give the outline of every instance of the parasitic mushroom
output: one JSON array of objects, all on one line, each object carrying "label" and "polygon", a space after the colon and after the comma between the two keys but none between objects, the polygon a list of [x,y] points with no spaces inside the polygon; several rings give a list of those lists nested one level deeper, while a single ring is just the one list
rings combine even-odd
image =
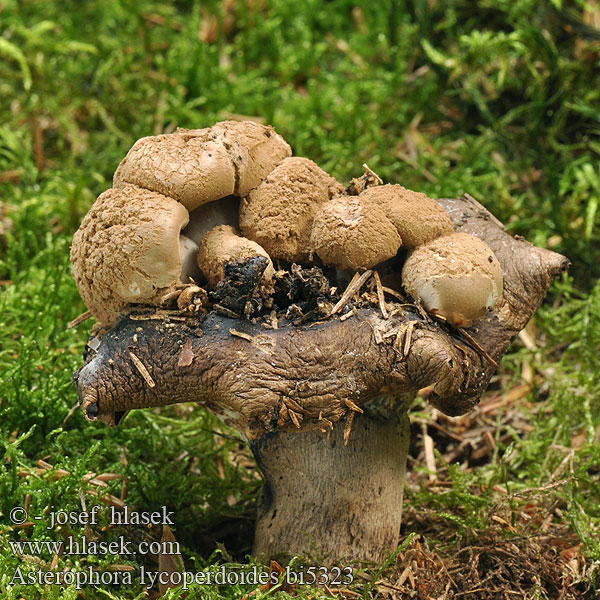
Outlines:
[{"label": "parasitic mushroom", "polygon": [[311,249],[318,255],[325,265],[333,266],[341,270],[359,270],[371,268],[395,256],[402,244],[402,240],[395,226],[387,217],[384,211],[376,205],[366,205],[356,197],[338,197],[323,205],[315,217],[310,242]]},{"label": "parasitic mushroom", "polygon": [[[205,312],[173,316],[173,311],[159,311],[150,300],[145,307],[126,307],[116,324],[102,333],[86,350],[84,364],[76,376],[79,397],[86,419],[116,425],[129,409],[193,401],[213,411],[248,442],[265,477],[265,488],[258,508],[254,552],[262,558],[301,553],[319,554],[326,564],[347,559],[382,560],[399,542],[404,477],[409,438],[408,409],[418,390],[431,385],[430,402],[449,416],[463,414],[478,402],[504,352],[537,309],[553,279],[568,265],[567,258],[512,237],[484,207],[467,197],[435,201],[448,216],[459,238],[475,236],[491,250],[503,273],[503,292],[496,302],[493,281],[483,304],[493,307],[478,319],[478,311],[449,310],[450,319],[477,319],[468,337],[449,323],[430,317],[422,308],[397,299],[398,291],[389,294],[371,269],[356,274],[345,291],[334,289],[327,278],[333,273],[306,264],[276,271],[269,290],[260,287],[269,259],[261,254],[223,262],[223,277],[203,299]],[[390,249],[340,265],[361,269],[376,268],[398,250],[401,236],[380,205],[373,207],[356,196],[329,200],[322,204],[323,217],[316,216],[311,235],[314,241],[341,222],[356,223],[351,244],[369,251],[366,239],[390,231]],[[92,279],[100,261],[88,263],[88,258],[104,251],[97,244],[119,245],[105,237],[86,234],[94,218],[88,215],[74,243],[74,269],[83,297],[95,314],[102,315],[99,307],[112,301],[102,288],[90,288],[81,273]],[[336,254],[336,235],[328,235],[328,245],[314,242],[320,257]],[[337,235],[346,256],[355,256],[345,237]],[[236,295],[243,295],[242,310],[234,311]],[[117,265],[121,251],[111,268],[127,272],[128,265]],[[429,300],[417,288],[411,292],[425,303]],[[217,227],[217,231],[235,235],[235,230]],[[362,213],[376,213],[379,224]],[[186,224],[184,212],[174,229]],[[218,256],[223,247],[216,247],[211,256]],[[173,213],[173,198],[165,202]]]},{"label": "parasitic mushroom", "polygon": [[[161,194],[129,184],[117,189],[113,188],[101,194],[86,216],[74,237],[71,252],[74,277],[81,295],[89,309],[100,322],[109,325],[116,321],[121,310],[130,303],[156,303],[164,294],[173,291],[182,278],[182,253],[188,253],[190,246],[189,240],[179,238],[181,230],[189,221],[188,212],[182,204]],[[187,255],[184,259],[187,269],[190,263]]]},{"label": "parasitic mushroom", "polygon": [[216,287],[219,281],[225,279],[225,266],[232,261],[245,261],[258,257],[265,257],[267,261],[262,277],[263,282],[271,282],[274,272],[273,266],[269,256],[261,246],[255,242],[240,236],[238,231],[230,225],[219,225],[208,232],[202,239],[197,257],[198,265],[211,287]]},{"label": "parasitic mushroom", "polygon": [[180,202],[190,211],[202,205],[230,195],[244,196],[261,182],[278,163],[291,154],[290,146],[271,128],[252,122],[223,121],[207,129],[179,129],[174,133],[142,138],[135,143],[118,167],[114,175],[113,186],[117,187],[129,183],[169,196]]},{"label": "parasitic mushroom", "polygon": [[363,204],[379,206],[396,228],[402,240],[402,246],[410,250],[441,236],[455,232],[452,223],[448,215],[438,203],[424,194],[407,189],[400,185],[388,185],[369,187],[358,196]]},{"label": "parasitic mushroom", "polygon": [[335,196],[343,194],[343,186],[309,159],[298,157],[290,157],[282,161],[256,189],[252,190],[242,202],[240,209],[240,226],[243,234],[261,244],[271,257],[299,263],[307,261],[310,253],[310,238],[315,214],[321,205]]},{"label": "parasitic mushroom", "polygon": [[402,278],[405,289],[414,299],[419,300],[428,311],[445,318],[453,325],[461,327],[470,327],[478,319],[494,307],[501,297],[503,279],[501,266],[490,247],[477,237],[464,233],[455,233],[432,240],[409,253],[402,270]]}]

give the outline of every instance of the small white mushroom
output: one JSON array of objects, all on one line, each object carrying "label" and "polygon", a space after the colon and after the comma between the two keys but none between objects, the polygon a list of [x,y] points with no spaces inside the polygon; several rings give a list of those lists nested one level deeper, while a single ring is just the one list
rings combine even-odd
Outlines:
[{"label": "small white mushroom", "polygon": [[245,260],[264,255],[268,260],[268,264],[263,274],[262,279],[264,283],[270,282],[274,274],[274,268],[267,252],[256,242],[240,236],[238,231],[233,227],[226,225],[218,225],[203,237],[198,254],[198,265],[206,278],[210,286],[215,287],[225,276],[224,269],[226,264],[235,260]]},{"label": "small white mushroom", "polygon": [[415,300],[419,300],[428,311],[446,318],[451,324],[460,327],[469,327],[477,319],[483,316],[501,299],[503,282],[502,270],[498,261],[492,250],[480,239],[465,233],[454,233],[434,240],[413,250],[408,256],[402,271],[403,284],[406,290]]}]

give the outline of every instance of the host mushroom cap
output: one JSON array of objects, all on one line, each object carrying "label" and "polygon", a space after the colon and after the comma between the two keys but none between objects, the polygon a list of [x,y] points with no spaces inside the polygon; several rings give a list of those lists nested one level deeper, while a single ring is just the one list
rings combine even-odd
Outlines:
[{"label": "host mushroom cap", "polygon": [[412,251],[405,262],[402,272],[403,283],[406,290],[412,297],[421,301],[427,310],[444,317],[452,324],[458,326],[469,326],[477,319],[481,317],[498,302],[502,295],[503,277],[501,267],[494,253],[482,240],[465,233],[455,233],[434,240]]},{"label": "host mushroom cap", "polygon": [[[84,365],[76,375],[79,396],[86,418],[116,425],[130,409],[193,401],[210,409],[247,438],[267,483],[258,509],[254,554],[268,559],[279,554],[313,552],[316,544],[320,557],[339,563],[347,559],[382,560],[396,548],[400,537],[402,490],[409,437],[408,408],[418,389],[431,386],[430,402],[446,414],[459,415],[472,408],[486,388],[504,351],[536,310],[552,280],[569,261],[508,235],[486,210],[469,198],[440,201],[458,228],[480,236],[491,245],[507,277],[502,305],[480,321],[470,338],[427,317],[420,308],[393,300],[398,293],[380,286],[374,273],[364,273],[339,297],[330,286],[310,283],[318,268],[306,270],[297,265],[277,273],[272,287],[286,283],[266,314],[250,317],[245,308],[225,313],[215,304],[205,313],[186,316],[143,308],[125,316],[87,347]],[[407,264],[414,263],[416,284],[424,263],[451,280],[450,292],[469,292],[459,303],[462,312],[481,277],[492,280],[490,289],[484,280],[483,305],[494,302],[495,255],[479,240],[463,233],[438,239],[410,255]],[[326,203],[333,226],[341,225],[349,238],[338,235],[347,255],[352,256],[353,242],[377,241],[385,215],[375,206],[372,220],[358,197]],[[325,314],[316,310],[287,316],[287,304],[314,290],[325,305],[340,298]],[[267,260],[260,255],[248,260],[263,266]],[[401,240],[395,227],[387,220],[398,246]],[[342,302],[357,302],[351,310],[342,309]],[[456,310],[449,313],[452,318],[467,318]],[[365,221],[368,225],[359,236],[356,231]],[[412,277],[407,268],[405,280],[410,287]],[[85,232],[94,227],[86,221]]]},{"label": "host mushroom cap", "polygon": [[359,195],[360,200],[366,204],[379,206],[385,213],[388,219],[395,225],[406,249],[410,249],[420,246],[436,238],[453,233],[454,229],[451,221],[445,210],[434,200],[424,194],[407,189],[400,185],[387,185],[370,187]]},{"label": "host mushroom cap", "polygon": [[291,157],[285,159],[269,174],[267,178],[242,201],[240,208],[240,226],[243,234],[261,244],[272,257],[299,263],[307,260],[310,253],[310,236],[315,214],[321,204],[343,193],[343,186],[309,159],[300,157]]},{"label": "host mushroom cap", "polygon": [[81,295],[89,309],[100,322],[111,324],[115,322],[120,311],[129,303],[156,303],[161,296],[174,289],[180,281],[182,270],[182,261],[180,245],[180,231],[188,223],[188,213],[184,206],[173,199],[151,191],[128,184],[118,189],[112,188],[101,194],[85,217],[79,229],[74,236],[71,252],[74,277]]},{"label": "host mushroom cap", "polygon": [[361,270],[370,268],[395,256],[402,244],[402,240],[395,227],[387,218],[382,209],[375,205],[366,205],[361,202],[360,197],[338,197],[323,205],[315,217],[311,238],[311,247],[326,265],[333,266],[339,269]]},{"label": "host mushroom cap", "polygon": [[[289,148],[271,129],[256,124],[225,122],[208,129],[179,132],[139,141],[118,168],[114,188],[101,195],[75,235],[72,250],[73,272],[82,296],[101,324],[86,348],[83,367],[74,375],[85,417],[116,426],[130,409],[193,401],[208,408],[247,439],[265,477],[265,492],[257,512],[255,554],[265,558],[316,551],[325,561],[382,560],[396,548],[400,537],[402,493],[409,436],[408,410],[419,389],[430,387],[429,401],[447,415],[463,414],[478,401],[507,347],[535,312],[550,284],[569,261],[510,236],[491,214],[470,197],[439,201],[460,233],[454,233],[448,219],[425,197],[395,185],[364,191],[377,178],[371,175],[347,190],[361,193],[343,197],[340,185],[307,159],[287,159]],[[249,194],[241,219],[244,234],[258,239],[262,220],[275,238],[281,226],[282,244],[265,250],[310,258],[314,251],[326,266],[359,271],[344,291],[332,285],[333,269],[291,264],[275,272],[264,248],[238,234],[238,198]],[[368,269],[387,261],[399,266],[407,253],[396,254],[403,242],[411,249],[402,268],[403,285],[416,301],[415,307]],[[180,284],[192,272],[196,258],[214,290]],[[470,333],[450,328],[425,313],[419,303],[458,326],[467,326],[493,308]],[[158,307],[177,296],[177,311]],[[130,303],[146,304],[123,310]]]}]

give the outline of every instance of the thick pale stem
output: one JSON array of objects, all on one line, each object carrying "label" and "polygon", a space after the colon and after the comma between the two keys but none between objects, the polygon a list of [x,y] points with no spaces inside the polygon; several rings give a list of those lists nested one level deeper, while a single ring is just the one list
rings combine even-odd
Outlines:
[{"label": "thick pale stem", "polygon": [[339,422],[329,434],[316,430],[305,432],[279,432],[266,435],[250,444],[266,483],[259,506],[255,537],[254,554],[263,559],[277,558],[282,559],[298,554],[309,554],[321,564],[341,563],[346,559],[380,561],[395,549],[399,542],[404,482],[409,441],[409,421],[405,411],[384,420],[357,414],[352,424],[347,446],[343,444],[347,421]]}]

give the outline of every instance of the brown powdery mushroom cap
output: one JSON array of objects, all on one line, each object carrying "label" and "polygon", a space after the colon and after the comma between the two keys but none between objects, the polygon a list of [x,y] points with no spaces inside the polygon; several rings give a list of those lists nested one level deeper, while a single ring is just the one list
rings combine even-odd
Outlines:
[{"label": "brown powdery mushroom cap", "polygon": [[305,262],[310,254],[310,236],[315,214],[321,204],[343,193],[343,186],[309,159],[300,157],[291,157],[285,159],[269,174],[267,178],[242,201],[240,208],[240,226],[243,234],[261,244],[272,257],[293,262]]},{"label": "brown powdery mushroom cap", "polygon": [[180,230],[188,223],[188,213],[184,206],[173,199],[133,185],[127,184],[117,189],[110,189],[100,195],[84,219],[79,229],[74,236],[71,252],[74,277],[81,295],[87,306],[98,321],[106,325],[114,323],[123,307],[130,303],[155,303],[166,293],[173,290],[180,281],[182,266],[180,243]]},{"label": "brown powdery mushroom cap", "polygon": [[493,251],[482,240],[465,233],[455,233],[434,240],[416,249],[409,254],[402,271],[403,284],[406,290],[413,298],[421,301],[426,309],[445,318],[453,325],[463,327],[471,326],[475,320],[485,315],[502,297],[503,277],[501,267]]},{"label": "brown powdery mushroom cap", "polygon": [[264,180],[274,167],[287,157],[291,156],[292,152],[290,147],[282,137],[276,133],[273,127],[263,125],[250,121],[239,122],[230,120],[217,123],[211,129],[227,149],[232,157],[237,179],[234,194],[243,198]]},{"label": "brown powdery mushroom cap", "polygon": [[262,181],[273,168],[286,157],[291,155],[291,149],[282,137],[277,134],[273,128],[252,122],[224,121],[210,128],[190,130],[180,129],[174,133],[142,138],[134,144],[115,172],[113,183],[115,188],[130,183],[166,195],[179,201],[190,211],[201,205],[232,194],[243,196]]},{"label": "brown powdery mushroom cap", "polygon": [[451,221],[448,215],[438,203],[424,194],[407,189],[400,185],[389,185],[370,187],[358,196],[364,204],[377,205],[384,211],[388,219],[395,225],[402,240],[403,246],[409,249],[415,248],[441,236],[453,233],[454,229]]},{"label": "brown powdery mushroom cap", "polygon": [[339,197],[323,205],[315,217],[310,243],[312,249],[326,265],[342,269],[359,270],[368,269],[395,256],[402,244],[402,240],[395,227],[378,205],[366,205],[357,197]]},{"label": "brown powdery mushroom cap", "polygon": [[264,255],[268,260],[268,264],[262,276],[263,283],[271,281],[274,274],[274,269],[269,256],[261,246],[255,242],[241,236],[235,228],[228,225],[220,225],[208,232],[202,239],[197,257],[198,265],[211,287],[216,287],[219,281],[225,277],[224,268],[227,263],[236,260],[245,260]]}]

